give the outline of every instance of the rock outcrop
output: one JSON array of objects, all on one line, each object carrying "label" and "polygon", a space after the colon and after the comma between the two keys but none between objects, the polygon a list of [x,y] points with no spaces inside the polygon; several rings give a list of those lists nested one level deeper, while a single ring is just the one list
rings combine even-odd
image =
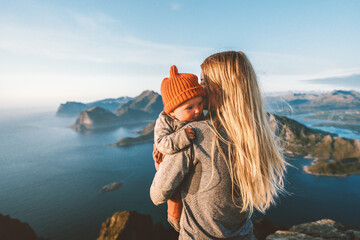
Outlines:
[{"label": "rock outcrop", "polygon": [[266,240],[277,240],[275,239],[290,240],[300,239],[307,240],[321,240],[325,239],[340,240],[349,240],[360,239],[360,231],[356,231],[351,229],[346,229],[343,225],[332,220],[327,219],[323,219],[315,222],[301,224],[293,226],[287,231],[277,231],[273,234],[267,236]]},{"label": "rock outcrop", "polygon": [[37,236],[33,229],[32,229],[28,223],[22,222],[20,220],[11,218],[7,215],[5,216],[1,214],[0,215],[0,239],[3,240],[48,240],[50,239],[45,239]]},{"label": "rock outcrop", "polygon": [[115,145],[120,147],[127,146],[144,143],[153,141],[154,139],[154,131],[155,121],[151,122],[143,129],[143,130],[139,132],[140,136],[132,138],[133,137],[126,137],[119,140]]},{"label": "rock outcrop", "polygon": [[102,225],[99,236],[96,240],[146,240],[150,239],[165,240],[177,239],[178,235],[175,231],[171,229],[167,229],[160,223],[153,224],[152,221],[151,216],[138,213],[135,211],[124,211],[122,212],[117,212],[111,217],[106,220]]}]

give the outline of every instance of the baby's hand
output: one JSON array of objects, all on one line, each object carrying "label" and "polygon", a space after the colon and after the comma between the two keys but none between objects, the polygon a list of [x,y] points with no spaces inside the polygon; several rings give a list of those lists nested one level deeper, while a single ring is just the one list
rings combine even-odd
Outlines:
[{"label": "baby's hand", "polygon": [[189,127],[185,129],[186,135],[187,133],[188,138],[192,140],[195,139],[195,134],[194,130],[193,130]]}]

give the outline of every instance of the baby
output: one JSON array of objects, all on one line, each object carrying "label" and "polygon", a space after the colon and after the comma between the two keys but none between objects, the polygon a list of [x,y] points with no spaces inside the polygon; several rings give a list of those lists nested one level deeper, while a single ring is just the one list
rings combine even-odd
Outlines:
[{"label": "baby", "polygon": [[[161,85],[161,93],[164,106],[164,111],[161,113],[156,121],[154,135],[154,150],[153,155],[157,168],[163,159],[164,155],[176,153],[190,146],[191,144],[191,140],[195,138],[195,133],[190,127],[184,128],[182,127],[189,122],[203,119],[203,96],[205,96],[205,92],[203,88],[198,82],[197,76],[189,73],[183,73],[179,74],[175,65],[172,65],[170,71],[170,77],[164,79]],[[180,192],[177,191],[168,202],[168,220],[175,230],[179,231],[180,227],[179,223],[182,209],[182,202]]]}]

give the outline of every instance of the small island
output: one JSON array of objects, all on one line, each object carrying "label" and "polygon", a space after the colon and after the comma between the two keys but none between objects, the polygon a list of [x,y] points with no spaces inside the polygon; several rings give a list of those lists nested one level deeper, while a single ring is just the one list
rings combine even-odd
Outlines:
[{"label": "small island", "polygon": [[102,188],[100,191],[102,193],[104,193],[118,189],[122,186],[122,183],[120,182],[113,182],[113,183],[106,185],[103,187]]}]

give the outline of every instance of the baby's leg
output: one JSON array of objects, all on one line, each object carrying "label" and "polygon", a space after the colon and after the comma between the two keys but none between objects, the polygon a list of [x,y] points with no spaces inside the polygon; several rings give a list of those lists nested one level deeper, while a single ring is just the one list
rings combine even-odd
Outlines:
[{"label": "baby's leg", "polygon": [[168,221],[173,228],[177,231],[179,232],[180,228],[180,220],[183,204],[181,198],[180,191],[176,191],[170,200],[167,201],[168,207]]}]

